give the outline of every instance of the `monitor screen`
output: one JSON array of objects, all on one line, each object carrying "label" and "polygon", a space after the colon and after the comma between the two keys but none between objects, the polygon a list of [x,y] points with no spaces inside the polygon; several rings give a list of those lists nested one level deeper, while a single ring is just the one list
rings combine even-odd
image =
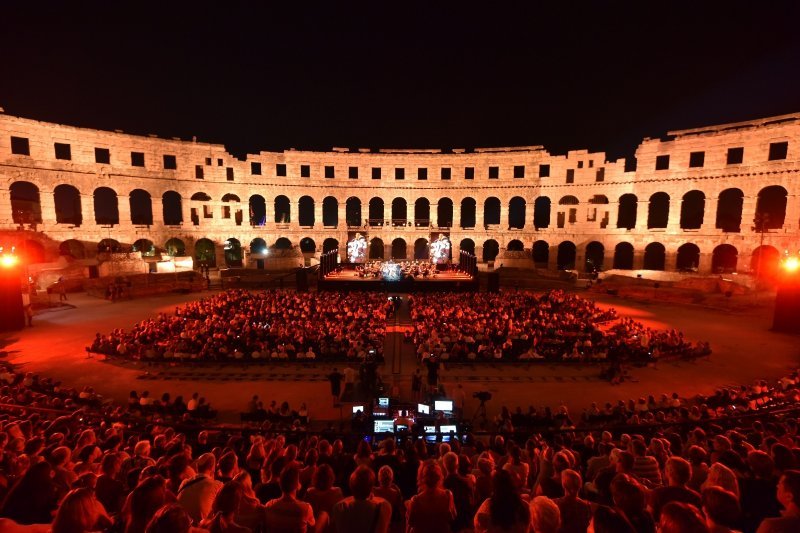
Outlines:
[{"label": "monitor screen", "polygon": [[352,413],[355,414],[359,412],[364,412],[364,406],[362,405],[356,405],[352,406]]},{"label": "monitor screen", "polygon": [[430,406],[425,404],[418,404],[417,411],[421,414],[430,414]]},{"label": "monitor screen", "polygon": [[436,400],[434,403],[434,408],[436,411],[451,412],[453,409],[453,402],[450,400]]},{"label": "monitor screen", "polygon": [[375,420],[373,429],[374,433],[380,433],[393,432],[394,426],[394,421],[390,419],[391,420]]},{"label": "monitor screen", "polygon": [[398,432],[399,431],[404,430],[408,430],[408,426],[404,424],[397,424],[396,428]]},{"label": "monitor screen", "polygon": [[440,432],[443,434],[454,433],[458,430],[457,429],[456,425],[441,425],[440,428]]},{"label": "monitor screen", "polygon": [[436,433],[436,426],[424,426],[424,433]]},{"label": "monitor screen", "polygon": [[378,400],[378,406],[384,408],[388,408],[389,406],[389,398],[387,397],[379,397]]}]

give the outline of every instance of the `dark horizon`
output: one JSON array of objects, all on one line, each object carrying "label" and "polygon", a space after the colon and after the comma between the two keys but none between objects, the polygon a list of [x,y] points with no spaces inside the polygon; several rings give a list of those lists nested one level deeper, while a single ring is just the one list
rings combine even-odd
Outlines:
[{"label": "dark horizon", "polygon": [[7,78],[0,86],[0,104],[7,114],[89,128],[173,137],[222,144],[235,155],[287,149],[329,150],[332,146],[376,148],[457,148],[540,145],[555,155],[579,148],[607,152],[609,160],[631,155],[644,137],[661,137],[671,130],[742,121],[800,111],[800,38],[794,28],[800,9],[795,3],[773,3],[753,13],[751,3],[670,5],[663,13],[653,13],[636,4],[624,8],[595,4],[576,10],[529,7],[512,11],[480,11],[461,7],[337,8],[327,5],[295,13],[261,6],[135,5],[137,12],[104,3],[54,6],[19,3],[6,8],[7,29],[0,36]]}]

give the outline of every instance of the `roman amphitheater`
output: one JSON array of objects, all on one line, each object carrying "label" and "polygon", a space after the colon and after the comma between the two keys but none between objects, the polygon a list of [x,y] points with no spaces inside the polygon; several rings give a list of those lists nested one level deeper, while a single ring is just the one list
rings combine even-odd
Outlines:
[{"label": "roman amphitheater", "polygon": [[193,256],[196,264],[270,269],[314,263],[321,253],[344,245],[357,231],[368,237],[370,258],[427,258],[427,243],[443,232],[452,240],[454,257],[462,250],[473,251],[481,263],[531,268],[572,270],[669,271],[709,273],[766,271],[785,253],[797,252],[800,206],[800,113],[744,122],[667,132],[661,139],[643,139],[633,159],[608,161],[604,153],[573,149],[565,155],[550,154],[543,146],[460,149],[386,149],[336,148],[323,152],[292,149],[233,157],[222,144],[86,129],[0,114],[0,246],[13,247],[32,264],[74,260],[96,263],[105,252],[139,252],[145,257]]}]

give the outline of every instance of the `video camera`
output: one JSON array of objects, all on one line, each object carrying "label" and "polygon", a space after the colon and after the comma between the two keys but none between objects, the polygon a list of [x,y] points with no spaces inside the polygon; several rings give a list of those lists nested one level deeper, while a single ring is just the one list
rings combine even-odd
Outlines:
[{"label": "video camera", "polygon": [[474,393],[473,394],[473,398],[479,399],[482,402],[487,402],[491,400],[492,399],[492,395],[490,392],[486,391],[479,391]]}]

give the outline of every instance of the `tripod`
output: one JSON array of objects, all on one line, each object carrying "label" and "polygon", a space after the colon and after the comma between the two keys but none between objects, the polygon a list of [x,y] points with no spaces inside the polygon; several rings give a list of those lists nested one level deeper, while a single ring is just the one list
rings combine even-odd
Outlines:
[{"label": "tripod", "polygon": [[486,411],[486,400],[481,399],[480,404],[477,408],[472,418],[472,425],[475,425],[476,420],[482,419],[481,428],[484,429],[488,425],[488,421]]}]

